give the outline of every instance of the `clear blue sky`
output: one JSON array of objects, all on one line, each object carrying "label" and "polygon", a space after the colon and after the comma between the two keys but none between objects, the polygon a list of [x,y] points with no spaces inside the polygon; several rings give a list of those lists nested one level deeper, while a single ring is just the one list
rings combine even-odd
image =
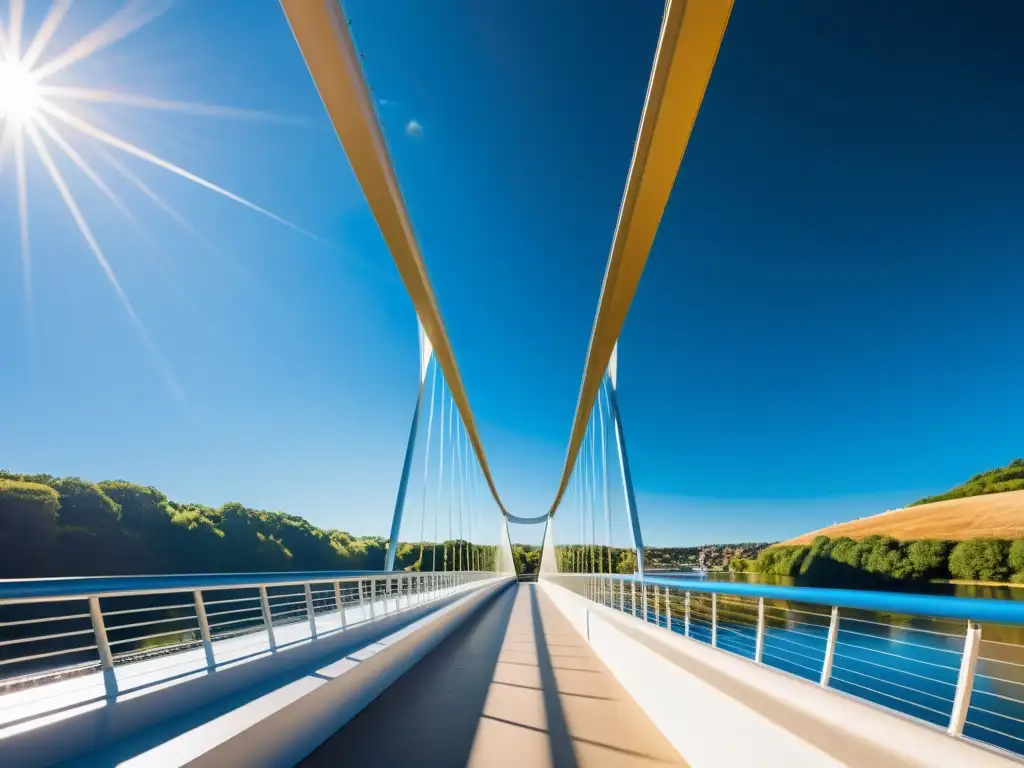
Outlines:
[{"label": "clear blue sky", "polygon": [[[1024,52],[1018,44],[1024,5],[896,2],[806,2],[738,2],[649,265],[620,342],[620,398],[648,543],[676,544],[777,538],[901,504],[1024,454],[1024,318],[1021,213],[1024,208]],[[317,242],[141,161],[118,156],[201,234],[198,240],[105,164],[93,140],[65,133],[131,209],[137,228],[65,158],[58,161],[141,320],[184,395],[176,398],[78,232],[37,157],[28,160],[34,331],[25,318],[13,165],[0,168],[0,403],[0,467],[158,485],[176,499],[218,504],[229,500],[302,514],[320,525],[383,535],[389,522],[416,386],[416,320],[277,3],[270,0],[182,0],[151,24],[62,74],[65,83],[271,112],[290,120],[246,121],[91,104],[75,108],[88,119],[271,210],[322,239]],[[594,311],[656,43],[662,2],[350,0],[346,6],[499,487],[514,513],[543,512],[557,482]],[[76,4],[52,51],[101,20],[116,2]]]}]

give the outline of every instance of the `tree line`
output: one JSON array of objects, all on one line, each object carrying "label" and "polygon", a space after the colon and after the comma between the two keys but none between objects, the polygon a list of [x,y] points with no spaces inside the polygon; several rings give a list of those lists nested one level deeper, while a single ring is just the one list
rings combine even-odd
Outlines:
[{"label": "tree line", "polygon": [[976,474],[966,482],[944,493],[920,499],[907,506],[913,506],[947,500],[1019,490],[1024,490],[1024,458],[1013,459],[1006,467],[1001,467],[989,470]]},{"label": "tree line", "polygon": [[[0,470],[0,578],[314,570],[382,570],[389,541],[383,537],[356,537],[342,530],[321,530],[300,516],[249,508],[235,501],[217,507],[172,501],[158,489],[119,480],[94,483],[75,477],[56,477],[45,474],[22,474]],[[405,542],[398,546],[395,568],[407,570],[490,570],[494,568],[495,547],[457,540],[440,542]]]},{"label": "tree line", "polygon": [[891,537],[876,535],[857,540],[846,537],[831,538],[823,535],[815,538],[810,545],[775,546],[761,552],[756,561],[733,560],[730,564],[730,570],[753,570],[760,574],[795,577],[807,583],[839,586],[845,583],[869,581],[950,579],[1024,582],[1024,539],[1013,540],[985,537],[959,541],[925,539],[910,541],[899,541]]}]

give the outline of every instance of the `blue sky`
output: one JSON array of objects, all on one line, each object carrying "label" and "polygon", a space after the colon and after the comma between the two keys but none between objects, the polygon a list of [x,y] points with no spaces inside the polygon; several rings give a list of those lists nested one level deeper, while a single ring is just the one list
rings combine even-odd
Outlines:
[{"label": "blue sky", "polygon": [[[938,3],[926,16],[915,2],[844,5],[808,2],[786,4],[738,3],[620,348],[620,398],[646,537],[653,545],[778,538],[901,504],[1021,455],[1024,419],[1020,231],[1024,170],[1024,57],[1013,33],[1024,21],[1019,4]],[[64,73],[66,83],[270,112],[288,119],[248,121],[88,104],[76,113],[272,211],[317,236],[316,241],[139,160],[118,156],[201,234],[197,238],[104,163],[93,140],[66,135],[132,210],[134,225],[64,158],[59,165],[182,396],[177,397],[81,238],[38,158],[30,158],[28,172],[34,284],[30,327],[22,289],[14,176],[9,162],[0,169],[0,325],[6,330],[0,377],[0,467],[100,479],[119,477],[158,486],[177,499],[217,504],[230,500],[302,514],[320,525],[382,535],[388,527],[416,386],[416,318],[320,103],[277,2],[182,0],[151,24]],[[463,0],[351,0],[346,6],[494,473],[509,508],[523,516],[544,511],[558,479],[589,333],[658,32],[660,1],[477,4]],[[103,19],[117,2],[76,4],[52,50]]]}]

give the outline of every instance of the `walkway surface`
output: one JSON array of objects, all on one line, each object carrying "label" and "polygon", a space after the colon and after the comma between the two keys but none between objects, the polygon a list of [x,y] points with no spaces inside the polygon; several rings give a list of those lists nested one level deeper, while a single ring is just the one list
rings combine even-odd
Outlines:
[{"label": "walkway surface", "polygon": [[675,750],[653,725],[551,601],[536,585],[523,583],[504,591],[489,607],[446,640],[347,725],[300,764],[306,768],[346,765],[376,765],[496,768],[503,766],[570,768],[589,766],[624,768],[686,765]]}]

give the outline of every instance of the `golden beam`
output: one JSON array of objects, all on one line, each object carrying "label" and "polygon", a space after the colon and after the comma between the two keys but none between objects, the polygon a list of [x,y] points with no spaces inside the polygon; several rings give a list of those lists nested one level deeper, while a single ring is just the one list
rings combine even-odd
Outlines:
[{"label": "golden beam", "polygon": [[599,388],[637,288],[674,183],[720,47],[733,4],[732,0],[668,0],[662,25],[633,156],[620,209],[586,359],[579,395],[562,474],[550,514],[555,513],[565,494]]},{"label": "golden beam", "polygon": [[499,496],[488,464],[440,311],[364,77],[349,29],[338,0],[281,0],[282,7],[335,130],[394,261],[447,382],[492,495],[502,512],[508,514]]}]

